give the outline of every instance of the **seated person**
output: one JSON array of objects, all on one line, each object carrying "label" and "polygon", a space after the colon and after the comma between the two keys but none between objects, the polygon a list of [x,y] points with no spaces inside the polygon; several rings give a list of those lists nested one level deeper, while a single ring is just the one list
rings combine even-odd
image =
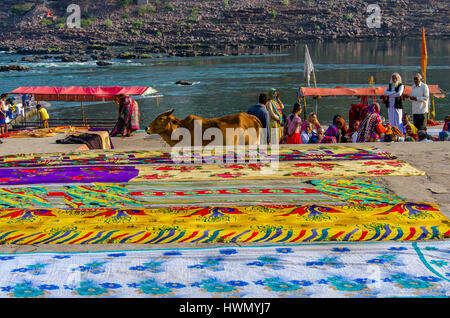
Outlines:
[{"label": "seated person", "polygon": [[399,125],[399,127],[398,127],[400,131],[404,136],[406,135],[406,131],[405,129],[407,124],[410,123],[410,115],[408,113],[404,113],[402,117],[402,121]]},{"label": "seated person", "polygon": [[317,131],[317,133],[313,131],[311,138],[310,138],[308,143],[310,144],[314,144],[321,143],[324,137],[324,132],[325,132],[323,128],[319,128]]},{"label": "seated person", "polygon": [[449,115],[445,117],[444,122],[443,130],[439,133],[439,141],[450,141],[450,115]]},{"label": "seated person", "polygon": [[441,131],[439,134],[439,141],[450,141],[450,132],[448,131]]},{"label": "seated person", "polygon": [[358,133],[360,126],[360,121],[358,120],[356,120],[353,125],[354,129],[355,130],[351,136],[351,141],[354,143],[356,143],[358,138]]},{"label": "seated person", "polygon": [[346,142],[346,137],[344,133],[346,134],[347,130],[346,128],[345,121],[340,115],[335,115],[333,119],[333,123],[332,123],[325,132],[324,140],[323,138],[322,143],[333,143]]},{"label": "seated person", "polygon": [[309,143],[309,141],[313,135],[314,134],[313,130],[313,126],[311,122],[307,121],[306,122],[306,128],[303,132],[302,130],[301,137],[302,143],[305,144]]},{"label": "seated person", "polygon": [[361,104],[351,104],[349,112],[349,132],[351,137],[355,131],[358,131],[359,127],[357,129],[355,126],[357,120],[360,124],[364,119],[365,118],[361,118],[361,110],[367,105]]},{"label": "seated person", "polygon": [[398,142],[399,140],[398,136],[394,134],[385,134],[384,141],[385,142]]},{"label": "seated person", "polygon": [[320,143],[338,143],[339,141],[339,130],[334,125],[330,125],[328,129],[325,131],[324,136]]},{"label": "seated person", "polygon": [[393,126],[389,124],[386,125],[386,130],[384,136],[384,142],[389,142],[396,141],[394,142],[400,141],[404,141],[404,136],[396,126]]},{"label": "seated person", "polygon": [[348,142],[348,135],[347,137],[348,128],[347,128],[345,120],[341,117],[340,116],[336,118],[336,126],[339,132],[339,142],[343,143]]},{"label": "seated person", "polygon": [[[411,123],[410,123],[405,126],[406,135],[405,136],[405,141],[411,141],[410,139],[412,138],[415,142],[418,138],[418,131],[416,127]],[[409,137],[411,138],[408,138]]]},{"label": "seated person", "polygon": [[311,112],[308,116],[307,121],[303,122],[301,126],[300,130],[303,131],[306,129],[306,123],[309,122],[312,124],[313,130],[315,130],[317,131],[321,126],[317,118],[317,115],[313,112]]},{"label": "seated person", "polygon": [[427,132],[423,130],[419,130],[421,131],[418,131],[418,136],[417,140],[420,142],[433,142],[434,140],[434,139],[431,135],[427,134]]},{"label": "seated person", "polygon": [[450,115],[447,115],[444,120],[444,124],[442,132],[443,131],[450,132]]}]

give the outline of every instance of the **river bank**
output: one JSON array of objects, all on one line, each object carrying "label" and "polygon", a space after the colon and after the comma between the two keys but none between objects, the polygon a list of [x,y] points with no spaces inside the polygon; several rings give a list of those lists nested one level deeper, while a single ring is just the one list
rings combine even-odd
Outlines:
[{"label": "river bank", "polygon": [[368,20],[374,11],[367,10],[371,2],[350,0],[330,1],[280,1],[276,0],[216,1],[149,1],[147,5],[136,5],[131,1],[123,1],[121,6],[116,0],[104,1],[100,4],[80,0],[81,20],[80,28],[68,28],[66,24],[68,17],[67,8],[72,1],[49,2],[46,7],[39,1],[29,1],[21,6],[10,0],[4,2],[4,9],[0,16],[1,35],[0,50],[30,55],[63,54],[82,57],[88,54],[101,61],[116,58],[137,58],[165,54],[169,56],[215,56],[249,54],[259,54],[294,46],[304,42],[330,40],[353,41],[373,39],[383,39],[418,38],[421,34],[421,27],[425,27],[429,38],[445,38],[450,36],[450,28],[447,21],[450,10],[446,1],[435,0],[422,3],[406,0],[391,2],[386,1],[378,2],[381,16],[379,28],[368,27]]}]

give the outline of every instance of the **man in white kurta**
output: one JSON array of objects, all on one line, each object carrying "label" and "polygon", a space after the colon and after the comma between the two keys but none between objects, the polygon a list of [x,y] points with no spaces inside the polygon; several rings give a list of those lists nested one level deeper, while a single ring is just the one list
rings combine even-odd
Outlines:
[{"label": "man in white kurta", "polygon": [[428,111],[429,97],[429,89],[428,85],[422,82],[422,74],[416,74],[414,78],[414,84],[411,92],[410,99],[412,102],[413,125],[419,130],[427,130]]},{"label": "man in white kurta", "polygon": [[389,123],[393,126],[398,128],[401,122],[403,111],[402,106],[401,99],[404,89],[400,75],[398,73],[394,73],[391,78],[391,81],[384,93],[385,96],[388,96],[388,113]]}]

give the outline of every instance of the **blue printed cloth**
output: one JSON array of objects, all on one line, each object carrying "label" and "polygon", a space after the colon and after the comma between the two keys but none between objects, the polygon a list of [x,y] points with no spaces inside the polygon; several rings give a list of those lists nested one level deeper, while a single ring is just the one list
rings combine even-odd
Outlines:
[{"label": "blue printed cloth", "polygon": [[0,297],[122,297],[183,297],[187,298],[236,297],[448,297],[450,293],[450,241],[433,241],[416,243],[392,242],[350,244],[317,244],[253,247],[220,247],[216,248],[122,251],[75,253],[44,253],[0,254]]}]

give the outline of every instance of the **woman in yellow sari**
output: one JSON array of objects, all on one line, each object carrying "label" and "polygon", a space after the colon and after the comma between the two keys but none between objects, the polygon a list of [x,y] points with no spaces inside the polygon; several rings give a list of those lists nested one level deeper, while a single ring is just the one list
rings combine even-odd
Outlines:
[{"label": "woman in yellow sari", "polygon": [[278,90],[272,87],[268,92],[269,101],[268,102],[267,107],[270,117],[270,128],[277,128],[277,137],[271,140],[278,143],[282,135],[282,127],[283,115],[282,110],[284,109],[284,105],[280,99],[280,94]]},{"label": "woman in yellow sari", "polygon": [[405,141],[417,141],[418,137],[418,130],[415,125],[411,124],[413,123],[408,123],[405,127],[406,134],[405,139]]}]

